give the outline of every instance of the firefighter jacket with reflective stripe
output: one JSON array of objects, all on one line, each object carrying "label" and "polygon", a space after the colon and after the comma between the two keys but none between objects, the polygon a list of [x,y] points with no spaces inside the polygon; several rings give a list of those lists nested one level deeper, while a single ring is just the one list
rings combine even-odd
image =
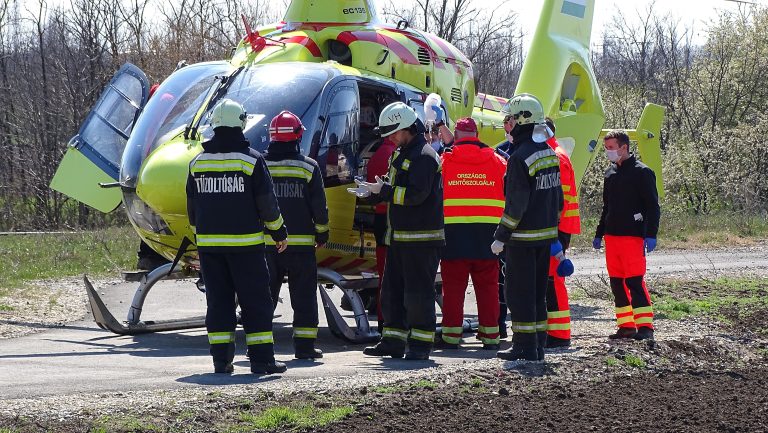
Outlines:
[{"label": "firefighter jacket with reflective stripe", "polygon": [[577,188],[574,170],[569,157],[566,152],[559,144],[553,136],[546,142],[555,152],[559,160],[559,164],[561,176],[561,181],[564,198],[564,205],[560,216],[560,220],[558,228],[562,232],[570,234],[580,234],[580,215]]},{"label": "firefighter jacket with reflective stripe", "polygon": [[529,133],[515,137],[515,145],[508,161],[505,184],[505,208],[493,238],[512,246],[535,246],[548,245],[558,237],[558,219],[563,206],[563,194],[560,179],[559,161],[554,151],[545,143],[534,143]]},{"label": "firefighter jacket with reflective stripe", "polygon": [[[322,175],[318,165],[313,159],[300,155],[296,142],[271,142],[264,157],[273,181],[276,196],[289,233],[288,240],[288,251],[313,251],[316,243],[323,244],[327,242],[329,233],[328,213]],[[267,241],[267,245],[275,243]]]},{"label": "firefighter jacket with reflective stripe", "polygon": [[203,144],[204,150],[191,161],[186,187],[188,215],[191,227],[196,234],[196,242],[199,252],[239,252],[263,250],[265,241],[264,229],[276,241],[284,240],[287,235],[266,163],[261,155],[249,147],[239,128],[219,127],[213,139]]},{"label": "firefighter jacket with reflective stripe", "polygon": [[385,241],[388,246],[434,246],[441,247],[445,245],[443,206],[443,195],[440,157],[425,140],[422,134],[418,134],[411,142],[400,148],[390,158],[389,184],[385,184],[379,194],[379,199],[388,203],[388,221]]},{"label": "firefighter jacket with reflective stripe", "polygon": [[637,160],[633,154],[620,165],[612,163],[605,173],[603,193],[603,208],[595,236],[601,238],[605,235],[644,237],[656,238],[658,230],[660,217],[660,210],[655,175],[652,169]]},{"label": "firefighter jacket with reflective stripe", "polygon": [[445,220],[446,246],[442,259],[494,259],[495,257],[489,247],[496,227],[504,209],[504,177],[506,169],[506,161],[492,149],[474,137],[457,140],[452,147],[442,155],[443,163],[444,210]]}]

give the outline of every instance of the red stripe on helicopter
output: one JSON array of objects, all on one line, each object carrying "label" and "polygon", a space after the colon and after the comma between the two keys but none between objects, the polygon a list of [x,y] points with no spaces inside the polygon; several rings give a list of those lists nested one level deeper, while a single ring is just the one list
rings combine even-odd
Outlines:
[{"label": "red stripe on helicopter", "polygon": [[316,265],[319,267],[329,267],[340,260],[341,260],[341,257],[330,257],[328,258],[323,260]]},{"label": "red stripe on helicopter", "polygon": [[367,260],[358,258],[347,264],[336,269],[334,269],[338,272],[342,272],[354,269],[367,262]]},{"label": "red stripe on helicopter", "polygon": [[322,53],[320,49],[313,39],[307,36],[300,35],[296,35],[285,39],[280,40],[280,42],[287,43],[293,43],[302,45],[308,49],[313,56],[318,57],[323,57]]},{"label": "red stripe on helicopter", "polygon": [[421,47],[427,50],[435,66],[441,69],[445,69],[445,66],[442,62],[437,52],[428,44],[424,40],[417,37],[408,31],[403,29],[391,28],[387,27],[386,30],[403,35]]},{"label": "red stripe on helicopter", "polygon": [[348,45],[353,42],[358,41],[367,41],[383,45],[389,49],[405,63],[408,64],[419,65],[419,61],[408,48],[392,38],[373,31],[345,31],[338,35],[337,40]]}]

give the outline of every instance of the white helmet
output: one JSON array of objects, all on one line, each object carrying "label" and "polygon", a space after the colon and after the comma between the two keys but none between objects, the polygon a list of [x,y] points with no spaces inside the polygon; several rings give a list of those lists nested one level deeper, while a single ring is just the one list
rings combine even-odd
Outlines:
[{"label": "white helmet", "polygon": [[530,94],[525,93],[514,96],[503,107],[501,111],[503,115],[513,116],[518,125],[537,124],[541,124],[545,122],[545,118],[542,105],[536,97]]},{"label": "white helmet", "polygon": [[215,107],[211,115],[211,126],[214,130],[219,127],[235,127],[244,129],[246,124],[247,116],[243,107],[238,103],[229,99],[224,99]]},{"label": "white helmet", "polygon": [[408,128],[415,123],[418,119],[416,112],[412,108],[401,102],[395,102],[385,107],[380,114],[378,127],[381,136],[386,137],[400,130]]}]

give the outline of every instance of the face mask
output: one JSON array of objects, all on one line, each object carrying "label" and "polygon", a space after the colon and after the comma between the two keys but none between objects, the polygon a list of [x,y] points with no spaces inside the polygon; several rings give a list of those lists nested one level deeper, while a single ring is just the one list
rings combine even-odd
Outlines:
[{"label": "face mask", "polygon": [[614,163],[619,161],[620,157],[618,151],[619,150],[606,150],[606,156],[609,161],[614,162]]}]

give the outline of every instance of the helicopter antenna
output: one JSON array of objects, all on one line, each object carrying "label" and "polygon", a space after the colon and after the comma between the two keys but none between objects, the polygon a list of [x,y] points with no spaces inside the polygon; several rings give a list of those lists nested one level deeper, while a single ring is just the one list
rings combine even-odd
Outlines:
[{"label": "helicopter antenna", "polygon": [[487,93],[483,93],[483,97],[480,109],[481,112],[485,111],[484,110],[485,103],[487,99]]}]

